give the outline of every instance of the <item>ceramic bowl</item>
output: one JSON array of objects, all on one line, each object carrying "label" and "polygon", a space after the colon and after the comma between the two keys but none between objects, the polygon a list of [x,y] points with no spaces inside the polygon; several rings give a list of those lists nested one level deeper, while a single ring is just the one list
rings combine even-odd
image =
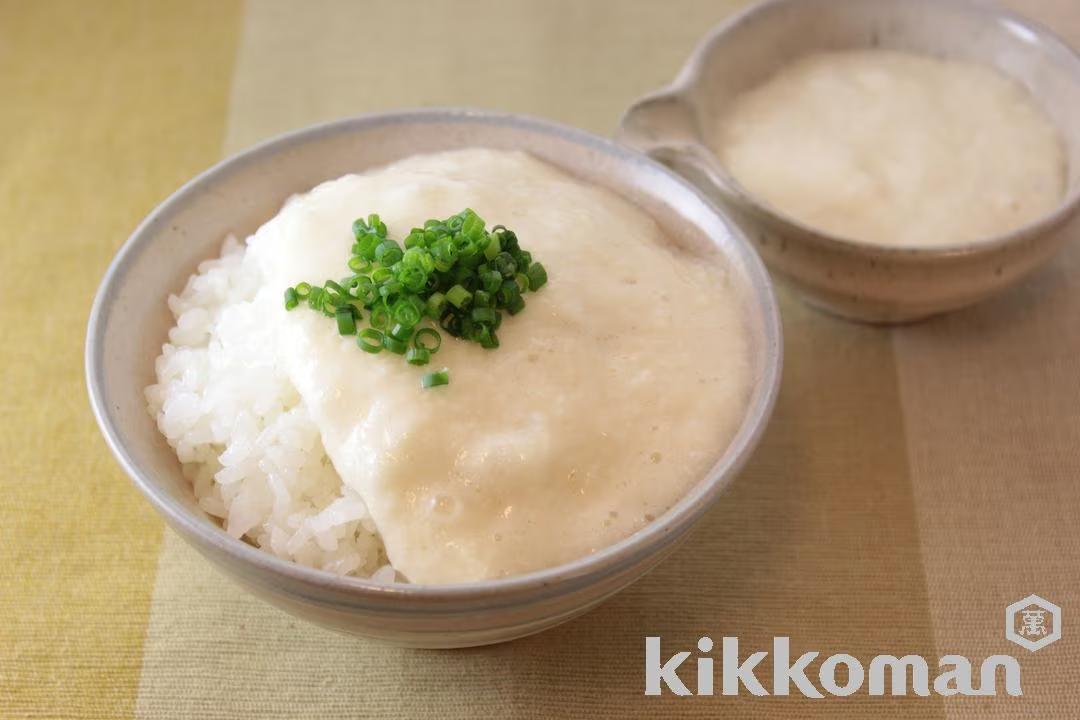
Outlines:
[{"label": "ceramic bowl", "polygon": [[[767,273],[742,233],[691,185],[640,153],[577,130],[530,118],[464,110],[434,110],[393,113],[344,120],[288,134],[227,160],[186,184],[147,217],[119,252],[103,280],[90,317],[86,351],[87,381],[92,405],[103,434],[121,466],[169,525],[216,567],[261,598],[299,616],[336,629],[412,646],[451,647],[493,643],[537,632],[577,616],[637,579],[664,558],[728,485],[757,442],[771,412],[781,369],[781,329]],[[280,559],[232,537],[199,509],[176,458],[148,413],[142,390],[154,380],[154,361],[172,323],[165,297],[181,287],[200,261],[217,255],[222,240],[229,232],[243,238],[276,214],[285,199],[325,180],[380,166],[412,155],[472,146],[524,150],[586,181],[612,189],[654,216],[675,243],[714,245],[724,256],[743,299],[746,323],[752,337],[754,386],[740,429],[711,470],[668,512],[626,540],[568,564],[508,579],[447,585],[385,584],[338,576]]]},{"label": "ceramic bowl", "polygon": [[[705,191],[742,225],[774,274],[792,285],[809,303],[848,318],[872,322],[906,322],[973,304],[1016,283],[1054,255],[1066,238],[1080,230],[1080,57],[1052,33],[1007,11],[985,3],[950,0],[770,0],[754,6],[712,31],[694,51],[673,84],[634,103],[622,119],[618,139],[669,165]],[[798,222],[748,193],[728,174],[707,146],[705,137],[736,94],[761,84],[781,67],[810,52],[882,48],[988,64],[1025,85],[1063,134],[1068,162],[1068,190],[1058,209],[1034,222],[999,236],[930,248],[888,247],[834,236]]]}]

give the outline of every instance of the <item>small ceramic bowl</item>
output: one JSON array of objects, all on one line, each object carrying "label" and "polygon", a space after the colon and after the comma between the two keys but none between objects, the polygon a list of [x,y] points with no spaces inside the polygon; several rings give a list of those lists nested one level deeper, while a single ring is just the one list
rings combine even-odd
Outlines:
[{"label": "small ceramic bowl", "polygon": [[[667,164],[692,181],[737,218],[775,275],[792,284],[809,303],[844,317],[871,322],[905,322],[973,304],[1013,284],[1049,259],[1080,225],[1080,59],[1064,42],[1039,26],[989,4],[957,0],[767,0],[714,29],[697,47],[673,84],[636,102],[622,118],[619,139]],[[887,247],[833,236],[792,219],[748,193],[721,166],[704,138],[736,94],[760,84],[784,65],[815,51],[884,48],[984,63],[1019,81],[1030,91],[1063,134],[1068,160],[1068,190],[1057,210],[1028,225],[996,237],[932,248]]]},{"label": "small ceramic bowl", "polygon": [[[271,141],[221,163],[187,184],[151,213],[123,246],[104,278],[90,317],[86,351],[86,370],[91,403],[104,436],[125,471],[172,528],[219,569],[262,598],[301,617],[338,629],[412,646],[451,647],[494,643],[537,632],[577,616],[637,579],[664,558],[723,491],[755,446],[771,413],[781,369],[781,329],[767,273],[742,233],[691,185],[643,155],[581,131],[525,117],[461,110],[429,110],[360,117],[302,130]],[[669,511],[626,540],[568,564],[508,579],[450,585],[384,584],[338,576],[285,561],[229,536],[199,509],[177,460],[148,413],[142,389],[154,381],[154,363],[172,321],[165,302],[168,293],[179,290],[200,261],[217,255],[223,238],[230,233],[244,238],[273,216],[289,196],[341,175],[377,167],[409,156],[472,146],[524,150],[585,180],[612,189],[654,216],[676,244],[718,247],[730,267],[730,276],[741,292],[747,326],[752,337],[754,386],[740,429],[711,470]]]}]

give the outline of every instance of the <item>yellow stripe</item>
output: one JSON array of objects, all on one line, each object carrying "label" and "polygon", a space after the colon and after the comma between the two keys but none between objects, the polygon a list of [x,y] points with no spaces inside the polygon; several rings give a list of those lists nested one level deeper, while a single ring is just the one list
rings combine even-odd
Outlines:
[{"label": "yellow stripe", "polygon": [[219,156],[241,10],[239,2],[177,2],[29,2],[0,4],[0,256],[4,284],[0,312],[0,356],[4,385],[0,401],[0,528],[0,716],[126,717],[132,715],[161,532],[160,524],[110,459],[88,410],[82,376],[84,327],[92,294],[112,254],[141,217],[172,189]]}]

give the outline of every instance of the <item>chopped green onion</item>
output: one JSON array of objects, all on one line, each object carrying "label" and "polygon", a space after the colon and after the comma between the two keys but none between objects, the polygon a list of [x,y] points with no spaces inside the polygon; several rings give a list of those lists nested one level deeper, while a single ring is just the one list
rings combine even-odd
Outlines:
[{"label": "chopped green onion", "polygon": [[447,303],[444,293],[435,292],[426,300],[425,312],[431,319],[440,319]]},{"label": "chopped green onion", "polygon": [[352,230],[355,238],[359,239],[367,234],[369,230],[367,223],[362,219],[358,219],[353,222]]},{"label": "chopped green onion", "polygon": [[494,309],[486,307],[480,307],[472,309],[471,313],[471,317],[474,322],[480,323],[491,324],[495,322],[496,312]]},{"label": "chopped green onion", "polygon": [[369,320],[372,327],[382,330],[388,326],[390,321],[390,315],[384,306],[378,306],[372,310]]},{"label": "chopped green onion", "polygon": [[439,322],[440,326],[453,337],[463,337],[462,329],[463,321],[461,316],[452,312],[448,311],[442,317]]},{"label": "chopped green onion", "polygon": [[484,273],[481,278],[483,285],[483,289],[488,293],[493,295],[498,292],[503,282],[502,275],[497,271],[493,270]]},{"label": "chopped green onion", "polygon": [[445,368],[439,371],[425,374],[421,380],[421,386],[426,389],[439,386],[448,385],[450,381],[449,370]]},{"label": "chopped green onion", "polygon": [[387,240],[376,247],[375,254],[375,259],[385,267],[389,267],[400,261],[403,257],[403,252],[393,240]]},{"label": "chopped green onion", "polygon": [[500,345],[498,337],[494,330],[490,330],[486,326],[478,340],[478,341],[484,349],[496,349]]},{"label": "chopped green onion", "polygon": [[376,329],[372,328],[364,328],[357,333],[357,343],[360,348],[366,352],[376,354],[382,351],[383,333]]},{"label": "chopped green onion", "polygon": [[374,284],[369,278],[362,277],[357,279],[357,282],[353,288],[350,288],[350,294],[358,299],[366,306],[371,306],[378,296],[378,292]]},{"label": "chopped green onion", "polygon": [[397,323],[392,328],[389,333],[390,336],[402,342],[407,342],[413,334],[413,327]]},{"label": "chopped green onion", "polygon": [[501,274],[503,278],[509,278],[513,277],[517,270],[517,266],[509,252],[500,252],[493,260],[492,262],[496,270]]},{"label": "chopped green onion", "polygon": [[446,298],[448,302],[457,308],[462,308],[471,298],[471,293],[458,283],[452,287],[446,294]]},{"label": "chopped green onion", "polygon": [[354,335],[357,329],[356,326],[355,308],[351,305],[346,305],[339,308],[335,313],[337,324],[339,334],[343,336]]},{"label": "chopped green onion", "polygon": [[501,239],[503,250],[512,254],[520,249],[516,234],[512,231],[508,230],[504,230]]},{"label": "chopped green onion", "polygon": [[506,308],[510,315],[515,315],[524,309],[526,303],[520,295],[516,295],[507,302]]},{"label": "chopped green onion", "polygon": [[546,271],[543,265],[537,262],[531,264],[526,272],[529,282],[529,288],[534,291],[539,290],[547,282],[548,278]]},{"label": "chopped green onion", "polygon": [[299,297],[295,288],[291,287],[286,289],[284,297],[285,306],[286,310],[293,310],[299,305]]},{"label": "chopped green onion", "polygon": [[411,268],[423,269],[424,265],[423,260],[427,254],[422,247],[407,246],[401,261],[404,267]]},{"label": "chopped green onion", "polygon": [[514,298],[520,298],[521,291],[515,282],[508,280],[503,283],[499,291],[498,297],[503,306],[509,307]]},{"label": "chopped green onion", "polygon": [[[436,262],[436,268],[445,272],[451,268],[456,261],[458,256],[458,249],[451,238],[447,237],[438,241],[431,249],[432,254]],[[440,268],[440,264],[444,266]]]},{"label": "chopped green onion", "polygon": [[[433,354],[437,352],[441,346],[442,341],[439,333],[435,330],[431,328],[422,328],[416,332],[413,341],[415,347],[427,350]],[[429,337],[432,339],[430,344],[426,344],[421,338]]]},{"label": "chopped green onion", "polygon": [[406,353],[408,347],[407,343],[388,334],[383,336],[382,343],[385,349],[396,354],[402,355]]},{"label": "chopped green onion", "polygon": [[[491,349],[499,347],[498,331],[506,313],[516,314],[526,307],[523,294],[540,289],[548,281],[546,269],[521,248],[516,233],[498,224],[487,231],[485,221],[470,208],[444,219],[429,219],[420,227],[412,228],[401,244],[388,236],[387,227],[376,213],[355,220],[352,227],[354,240],[346,264],[352,274],[339,281],[328,280],[316,288],[305,281],[283,291],[285,308],[292,311],[304,300],[314,310],[335,319],[340,335],[355,335],[359,348],[374,354],[385,349],[404,356],[408,364],[423,365],[440,349],[442,337],[432,324],[453,336]],[[424,388],[449,383],[446,369],[424,376]],[[368,327],[359,328],[363,309],[369,310]]]},{"label": "chopped green onion", "polygon": [[420,347],[413,347],[408,350],[406,354],[406,361],[410,364],[418,366],[426,365],[431,360],[431,352],[424,348]]},{"label": "chopped green onion", "polygon": [[332,296],[336,298],[347,295],[347,291],[339,284],[331,280],[327,280],[324,284],[324,288],[331,291]]},{"label": "chopped green onion", "polygon": [[392,280],[382,285],[379,289],[380,296],[386,299],[395,298],[403,291],[404,287],[401,283],[396,280]]},{"label": "chopped green onion", "polygon": [[501,252],[501,233],[494,233],[489,236],[489,241],[484,251],[484,255],[486,259],[491,260]]},{"label": "chopped green onion", "polygon": [[399,282],[407,289],[413,292],[417,292],[423,289],[427,282],[428,275],[421,267],[405,267],[398,276]]},{"label": "chopped green onion", "polygon": [[392,316],[395,322],[408,328],[415,326],[421,320],[421,312],[409,300],[402,300],[395,304],[392,312]]},{"label": "chopped green onion", "polygon": [[464,217],[461,229],[461,234],[472,240],[476,240],[480,238],[484,231],[484,222],[472,209],[466,209],[462,214]]}]

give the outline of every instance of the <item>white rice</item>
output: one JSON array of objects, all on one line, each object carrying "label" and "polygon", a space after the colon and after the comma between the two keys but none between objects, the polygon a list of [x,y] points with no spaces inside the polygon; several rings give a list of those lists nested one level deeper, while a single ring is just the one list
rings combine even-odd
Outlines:
[{"label": "white rice", "polygon": [[344,485],[325,452],[318,432],[296,390],[266,350],[275,342],[254,301],[260,285],[260,273],[255,263],[247,260],[244,246],[231,237],[226,240],[220,258],[203,262],[179,295],[169,296],[168,305],[177,321],[155,364],[157,383],[145,389],[150,412],[180,460],[201,508],[221,520],[227,532],[275,555],[341,575],[369,577],[384,583],[395,580],[394,570],[387,562],[385,549],[362,499]]}]

